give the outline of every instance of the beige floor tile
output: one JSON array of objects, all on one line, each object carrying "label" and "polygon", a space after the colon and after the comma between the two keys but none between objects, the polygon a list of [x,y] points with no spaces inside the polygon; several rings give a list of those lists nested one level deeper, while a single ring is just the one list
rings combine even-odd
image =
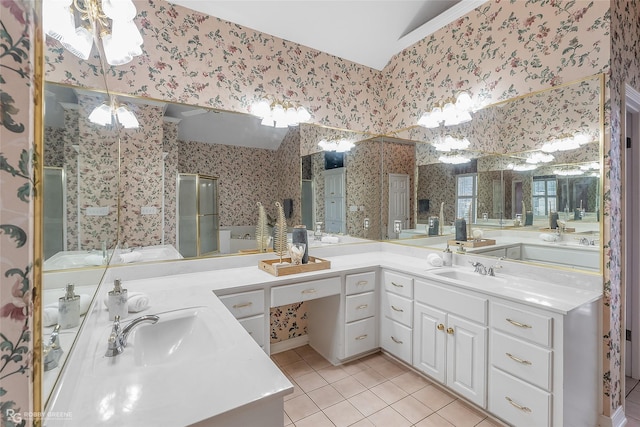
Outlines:
[{"label": "beige floor tile", "polygon": [[357,373],[351,376],[358,380],[361,384],[367,388],[371,388],[386,381],[386,378],[372,368],[370,368]]},{"label": "beige floor tile", "polygon": [[305,394],[284,402],[284,406],[285,412],[294,423],[321,410],[317,406],[306,394]]},{"label": "beige floor tile", "polygon": [[366,418],[365,418],[350,426],[351,427],[375,427],[373,423]]},{"label": "beige floor tile", "polygon": [[294,392],[284,397],[284,401],[286,401],[294,398],[304,394],[304,393],[298,385],[292,378],[288,377],[289,381],[291,382],[294,387]]},{"label": "beige floor tile", "polygon": [[410,394],[415,392],[431,384],[429,381],[412,371],[408,371],[390,380],[399,387],[405,391]]},{"label": "beige floor tile", "polygon": [[313,371],[313,372],[300,376],[295,379],[296,382],[302,390],[307,393],[324,386],[329,384],[322,376],[320,376],[317,372]]},{"label": "beige floor tile", "polygon": [[452,395],[441,390],[437,387],[433,385],[430,385],[412,394],[415,398],[423,404],[435,411],[436,411],[449,404],[455,400],[456,398],[452,396]]},{"label": "beige floor tile", "polygon": [[346,364],[341,365],[344,371],[351,375],[369,368],[370,367],[363,362],[359,360],[355,361],[346,363]]},{"label": "beige floor tile", "polygon": [[407,396],[407,393],[391,381],[387,381],[371,388],[370,389],[371,391],[383,400],[390,405]]},{"label": "beige floor tile", "polygon": [[626,423],[625,427],[640,427],[640,420],[627,416],[627,425]]},{"label": "beige floor tile", "polygon": [[328,367],[317,370],[318,374],[320,374],[328,383],[332,383],[340,380],[349,376],[349,374],[344,371],[340,366],[330,366]]},{"label": "beige floor tile", "polygon": [[459,400],[456,400],[438,411],[438,414],[457,427],[471,427],[476,425],[485,418],[485,415]]},{"label": "beige floor tile", "polygon": [[328,417],[322,412],[317,412],[317,413],[296,422],[294,427],[334,427],[334,425]]},{"label": "beige floor tile", "polygon": [[[494,419],[487,417],[478,424],[477,423],[476,427],[508,427],[508,425]],[[629,427],[628,425],[627,423],[627,427]]]},{"label": "beige floor tile", "polygon": [[327,385],[312,391],[307,394],[321,410],[345,400],[345,398],[334,388],[330,385]]},{"label": "beige floor tile", "polygon": [[366,387],[359,382],[355,377],[351,376],[352,377],[347,377],[332,384],[333,387],[342,395],[347,399],[366,390]]},{"label": "beige floor tile", "polygon": [[390,406],[413,424],[417,423],[433,413],[433,410],[419,402],[419,401],[412,396],[408,396],[391,405]]},{"label": "beige floor tile", "polygon": [[636,387],[631,392],[627,394],[626,399],[627,402],[631,402],[635,403],[640,404],[640,388]]},{"label": "beige floor tile", "polygon": [[631,417],[640,420],[640,404],[630,401],[626,401],[625,414],[627,417]]},{"label": "beige floor tile", "polygon": [[361,361],[367,365],[367,366],[372,367],[376,366],[382,363],[385,363],[389,361],[389,359],[385,357],[382,353],[378,352],[360,359]]},{"label": "beige floor tile", "polygon": [[308,357],[315,356],[319,356],[319,353],[310,346],[308,345],[303,346],[293,349],[302,359],[306,359]]},{"label": "beige floor tile", "polygon": [[303,360],[299,360],[299,361],[288,364],[282,366],[282,370],[294,379],[300,376],[308,374],[314,372],[314,369],[310,366]]},{"label": "beige floor tile", "polygon": [[368,420],[372,422],[376,427],[410,427],[412,424],[405,418],[392,408],[390,407],[386,407],[380,411],[368,417]]},{"label": "beige floor tile", "polygon": [[317,370],[332,366],[330,362],[320,355],[318,354],[314,354],[316,355],[311,355],[307,356],[304,360],[310,366],[314,369]]},{"label": "beige floor tile", "polygon": [[363,392],[352,397],[347,400],[365,416],[369,416],[379,411],[389,405],[369,390]]},{"label": "beige floor tile", "polygon": [[400,375],[408,371],[409,370],[405,367],[393,362],[386,361],[378,364],[373,367],[374,371],[375,370],[387,379],[391,379]]},{"label": "beige floor tile", "polygon": [[323,410],[324,414],[334,423],[336,427],[344,427],[349,426],[363,419],[364,417],[356,408],[347,401],[344,401]]},{"label": "beige floor tile", "polygon": [[456,427],[440,416],[436,413],[435,413],[424,419],[415,425],[415,427]]},{"label": "beige floor tile", "polygon": [[283,352],[271,355],[271,358],[280,366],[281,366],[302,360],[296,351],[292,350],[288,350]]},{"label": "beige floor tile", "polygon": [[293,424],[291,420],[285,412],[284,415],[284,427],[289,426]]}]

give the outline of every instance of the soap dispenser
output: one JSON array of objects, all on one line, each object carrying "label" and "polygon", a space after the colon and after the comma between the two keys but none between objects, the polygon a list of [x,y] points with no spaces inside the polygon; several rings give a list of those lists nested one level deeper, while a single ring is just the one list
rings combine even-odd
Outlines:
[{"label": "soap dispenser", "polygon": [[59,298],[58,311],[58,323],[62,329],[69,329],[78,326],[80,322],[80,296],[74,293],[74,286],[72,283],[68,283],[66,287],[66,293],[64,297]]},{"label": "soap dispenser", "polygon": [[449,247],[449,246],[448,242],[444,251],[443,256],[443,265],[446,266],[452,266],[452,260],[453,256],[452,252]]},{"label": "soap dispenser", "polygon": [[128,293],[127,289],[122,288],[120,279],[116,279],[114,282],[114,286],[113,290],[108,292],[108,301],[107,305],[109,314],[109,320],[114,320],[117,315],[120,319],[124,319],[128,313]]}]

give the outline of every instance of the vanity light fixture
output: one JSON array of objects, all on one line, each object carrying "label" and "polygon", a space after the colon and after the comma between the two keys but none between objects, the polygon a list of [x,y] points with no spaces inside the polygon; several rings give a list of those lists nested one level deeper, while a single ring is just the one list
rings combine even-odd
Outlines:
[{"label": "vanity light fixture", "polygon": [[126,105],[118,103],[115,97],[112,97],[111,101],[107,104],[106,102],[96,107],[88,117],[91,122],[103,126],[107,126],[113,124],[113,117],[126,129],[134,129],[139,127],[139,123],[135,115]]},{"label": "vanity light fixture", "polygon": [[579,133],[577,134],[561,134],[558,138],[548,141],[541,146],[541,151],[548,153],[559,151],[566,151],[576,149],[585,144],[589,142],[589,137],[584,134]]},{"label": "vanity light fixture", "polygon": [[555,171],[554,169],[554,174],[564,176],[572,176],[583,175],[584,173],[585,172],[579,169],[556,169]]},{"label": "vanity light fixture", "polygon": [[506,168],[516,171],[529,171],[537,169],[538,166],[535,164],[509,164]]},{"label": "vanity light fixture", "polygon": [[[136,25],[133,21],[137,14],[136,8],[132,0],[45,0],[43,4],[44,30],[47,35],[61,42],[64,47],[75,55],[85,60],[89,58],[94,41],[97,46],[101,46],[108,64],[114,66],[123,65],[131,61],[134,57],[142,54],[143,39]],[[81,23],[76,28],[76,22]]]},{"label": "vanity light fixture", "polygon": [[298,106],[291,102],[287,101],[279,101],[275,100],[271,101],[267,98],[263,98],[252,105],[251,110],[252,114],[262,119],[261,125],[270,126],[278,128],[284,128],[290,126],[296,126],[300,123],[307,122],[311,117],[310,113],[302,106]]},{"label": "vanity light fixture", "polygon": [[470,113],[473,107],[473,102],[469,93],[465,91],[460,91],[455,98],[449,98],[443,102],[437,103],[430,111],[424,112],[418,121],[418,125],[428,128],[438,128],[443,122],[445,127],[457,125],[471,121],[472,118]]},{"label": "vanity light fixture", "polygon": [[438,160],[442,163],[451,164],[462,164],[470,162],[470,158],[466,156],[458,154],[454,155],[446,155],[440,156]]},{"label": "vanity light fixture", "polygon": [[530,154],[528,158],[526,159],[526,163],[531,164],[547,163],[552,161],[556,158],[554,156],[550,154],[546,154],[542,152],[537,151]]},{"label": "vanity light fixture", "polygon": [[470,142],[466,137],[460,138],[456,138],[450,135],[446,135],[443,139],[437,142],[433,143],[433,147],[438,151],[449,152],[455,150],[463,150],[469,148]]},{"label": "vanity light fixture", "polygon": [[580,169],[584,171],[597,170],[601,169],[600,168],[600,164],[596,162],[595,162],[587,164],[581,165],[580,164]]},{"label": "vanity light fixture", "polygon": [[351,150],[355,144],[354,142],[345,138],[336,138],[332,139],[322,139],[317,145],[325,151],[343,152],[347,152]]}]

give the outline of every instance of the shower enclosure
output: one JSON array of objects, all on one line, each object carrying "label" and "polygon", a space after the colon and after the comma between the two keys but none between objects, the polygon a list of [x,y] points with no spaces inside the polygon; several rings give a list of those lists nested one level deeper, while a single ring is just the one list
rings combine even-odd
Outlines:
[{"label": "shower enclosure", "polygon": [[198,174],[178,174],[178,193],[177,197],[178,215],[178,228],[177,232],[178,250],[183,257],[194,257],[212,255],[219,252],[219,221],[218,198],[217,178]]}]

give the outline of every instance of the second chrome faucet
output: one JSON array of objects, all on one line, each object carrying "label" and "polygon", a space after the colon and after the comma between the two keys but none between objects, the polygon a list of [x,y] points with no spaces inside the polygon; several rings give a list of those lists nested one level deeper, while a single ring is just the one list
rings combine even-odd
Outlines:
[{"label": "second chrome faucet", "polygon": [[108,348],[105,355],[107,357],[113,357],[122,353],[127,344],[128,335],[129,335],[133,328],[142,323],[147,322],[154,324],[160,319],[157,315],[144,315],[133,320],[123,328],[120,327],[120,316],[115,317],[111,333],[108,340]]}]

